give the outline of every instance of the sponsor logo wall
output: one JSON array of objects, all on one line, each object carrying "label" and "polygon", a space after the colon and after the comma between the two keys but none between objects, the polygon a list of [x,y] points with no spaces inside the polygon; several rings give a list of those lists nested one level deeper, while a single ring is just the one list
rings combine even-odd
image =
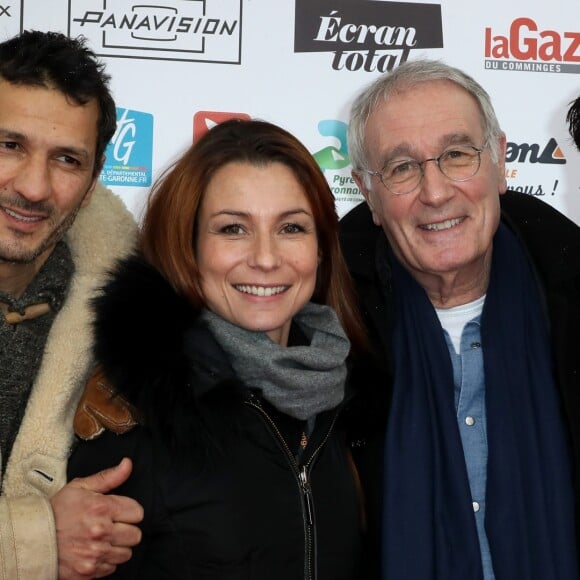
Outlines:
[{"label": "sponsor logo wall", "polygon": [[570,0],[555,0],[549,4],[522,0],[469,3],[456,0],[394,2],[379,0],[102,0],[0,0],[0,38],[6,38],[29,28],[57,30],[73,36],[82,34],[106,63],[117,104],[118,129],[109,146],[101,180],[118,193],[136,216],[140,216],[150,184],[191,142],[217,123],[232,117],[261,118],[280,124],[301,139],[316,158],[335,196],[340,216],[363,200],[351,176],[346,134],[349,107],[356,92],[381,74],[412,58],[425,57],[439,58],[466,70],[489,91],[507,137],[506,176],[509,186],[544,199],[580,224],[580,156],[567,133],[565,117],[570,101],[580,95],[580,3]]}]

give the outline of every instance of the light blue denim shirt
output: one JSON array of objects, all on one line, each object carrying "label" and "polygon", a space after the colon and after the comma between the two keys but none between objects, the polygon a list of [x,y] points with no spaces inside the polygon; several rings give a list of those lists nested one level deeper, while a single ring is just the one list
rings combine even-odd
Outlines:
[{"label": "light blue denim shirt", "polygon": [[489,545],[484,525],[486,508],[486,486],[488,449],[486,425],[485,382],[481,336],[480,315],[465,325],[461,337],[459,354],[456,352],[448,333],[444,331],[453,366],[455,393],[455,405],[459,430],[463,447],[481,553],[485,580],[495,580]]}]

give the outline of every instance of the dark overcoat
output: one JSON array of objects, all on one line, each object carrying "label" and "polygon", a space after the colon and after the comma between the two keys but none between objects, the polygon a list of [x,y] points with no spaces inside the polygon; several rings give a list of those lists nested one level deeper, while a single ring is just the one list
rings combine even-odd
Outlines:
[{"label": "dark overcoat", "polygon": [[[372,342],[373,356],[356,364],[353,370],[352,383],[358,393],[353,434],[354,455],[362,480],[367,505],[368,535],[366,560],[372,569],[367,574],[369,580],[379,576],[383,481],[385,476],[396,478],[397,474],[385,474],[383,469],[384,435],[390,405],[393,373],[391,346],[391,331],[394,314],[390,300],[389,284],[382,284],[378,277],[376,259],[377,242],[384,236],[382,229],[373,224],[371,214],[366,204],[360,204],[341,220],[341,246],[356,285],[360,307]],[[526,194],[509,191],[500,197],[503,223],[509,226],[522,240],[537,274],[550,329],[554,368],[561,399],[574,469],[579,555],[580,551],[580,276],[580,228],[574,223],[545,202]]]}]

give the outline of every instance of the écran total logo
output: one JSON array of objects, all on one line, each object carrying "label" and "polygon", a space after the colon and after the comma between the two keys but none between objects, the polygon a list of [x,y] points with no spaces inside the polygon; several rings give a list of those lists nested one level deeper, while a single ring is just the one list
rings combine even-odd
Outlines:
[{"label": "\u00e9cran total logo", "polygon": [[331,67],[336,70],[378,72],[391,71],[409,58],[412,49],[443,48],[441,6],[437,4],[417,4],[402,2],[379,2],[372,0],[295,0],[295,30],[294,53],[321,52],[331,53]]},{"label": "\u00e9cran total logo", "polygon": [[83,35],[88,38],[98,56],[147,59],[234,64],[241,64],[242,22],[242,0],[156,0],[152,2],[134,0],[130,2],[114,2],[110,0],[69,0],[69,36]]},{"label": "\u00e9cran total logo", "polygon": [[580,31],[560,31],[541,27],[534,19],[527,17],[520,17],[513,20],[507,29],[496,30],[491,27],[486,27],[484,44],[485,68],[506,71],[564,73],[580,74]]}]

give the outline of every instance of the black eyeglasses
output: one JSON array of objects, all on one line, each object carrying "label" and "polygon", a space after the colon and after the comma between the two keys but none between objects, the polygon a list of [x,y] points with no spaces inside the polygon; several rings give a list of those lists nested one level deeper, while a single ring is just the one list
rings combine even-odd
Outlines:
[{"label": "black eyeglasses", "polygon": [[445,176],[454,181],[465,181],[476,175],[481,165],[481,154],[488,144],[484,144],[481,148],[469,145],[459,145],[446,149],[440,156],[419,161],[412,159],[396,159],[388,162],[381,171],[361,170],[367,174],[378,177],[386,188],[395,195],[404,195],[410,193],[418,187],[424,175],[424,165],[431,160],[436,163],[439,169]]}]

